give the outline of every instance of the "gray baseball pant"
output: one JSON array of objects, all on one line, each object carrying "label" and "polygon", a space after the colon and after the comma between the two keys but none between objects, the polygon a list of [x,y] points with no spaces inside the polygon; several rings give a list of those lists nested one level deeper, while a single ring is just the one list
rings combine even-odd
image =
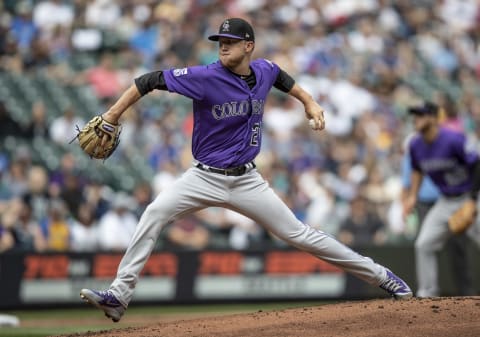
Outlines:
[{"label": "gray baseball pant", "polygon": [[369,258],[360,255],[327,234],[311,227],[299,221],[291,211],[269,186],[255,168],[240,176],[225,176],[220,174],[203,171],[192,167],[185,172],[173,185],[161,192],[147,208],[141,217],[128,247],[120,263],[116,278],[111,285],[110,289],[117,299],[126,307],[131,300],[139,275],[151,253],[162,228],[167,224],[172,222],[184,215],[208,207],[223,207],[231,209],[251,218],[273,234],[284,240],[291,245],[314,255],[351,273],[361,279],[373,285],[380,285],[386,278],[386,269]]},{"label": "gray baseball pant", "polygon": [[[418,236],[415,242],[415,248],[416,270],[418,286],[417,297],[432,297],[439,296],[438,265],[437,254],[444,246],[447,240],[452,234],[449,230],[448,225],[448,219],[466,200],[468,196],[465,195],[457,197],[440,197],[428,213],[422,225]],[[470,227],[466,233],[466,235],[480,246],[480,229],[478,217],[476,223]]]}]

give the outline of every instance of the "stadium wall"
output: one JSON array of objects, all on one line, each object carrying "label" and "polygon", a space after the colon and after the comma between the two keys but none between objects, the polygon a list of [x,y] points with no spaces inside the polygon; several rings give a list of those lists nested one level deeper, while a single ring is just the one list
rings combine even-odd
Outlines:
[{"label": "stadium wall", "polygon": [[[147,304],[164,303],[190,303],[252,301],[362,299],[385,296],[384,292],[361,281],[338,268],[303,252],[288,249],[282,250],[248,251],[159,251],[152,254],[144,268],[134,296],[134,302]],[[84,287],[102,289],[107,287],[115,276],[122,253],[56,253],[40,254],[8,253],[0,255],[0,309],[8,309],[41,306],[80,305],[79,290]],[[413,249],[409,247],[363,247],[355,250],[389,267],[415,287],[415,277]],[[456,291],[448,257],[443,252],[440,256],[440,272],[443,295],[455,295]],[[474,283],[478,288],[480,277],[480,266],[472,263]],[[472,247],[469,252],[473,262],[479,251]]]}]

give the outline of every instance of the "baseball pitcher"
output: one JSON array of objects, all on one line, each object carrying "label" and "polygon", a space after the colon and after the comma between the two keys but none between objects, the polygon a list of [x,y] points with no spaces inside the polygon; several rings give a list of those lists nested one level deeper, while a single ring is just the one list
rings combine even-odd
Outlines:
[{"label": "baseball pitcher", "polygon": [[81,297],[101,310],[115,322],[119,321],[131,300],[140,273],[152,250],[161,230],[169,223],[188,213],[212,206],[228,208],[251,218],[270,232],[294,246],[342,268],[374,286],[379,286],[398,299],[411,297],[412,293],[407,284],[388,269],[353,251],[330,236],[299,221],[292,212],[269,186],[257,170],[254,160],[261,149],[264,108],[268,93],[273,86],[298,99],[304,106],[306,116],[314,130],[323,130],[325,126],[323,110],[304,89],[276,64],[264,59],[251,60],[255,45],[254,31],[248,22],[239,18],[229,18],[221,23],[218,34],[208,37],[219,44],[219,60],[213,64],[152,72],[136,78],[134,83],[100,119],[106,122],[110,135],[102,131],[102,125],[97,118],[94,129],[98,139],[94,139],[95,157],[103,156],[102,146],[106,143],[110,150],[116,145],[114,128],[123,112],[143,96],[155,89],[166,90],[191,98],[193,102],[194,125],[192,141],[193,165],[169,189],[162,191],[143,213],[127,250],[119,266],[117,275],[109,289],[103,291],[87,289],[81,290]]}]

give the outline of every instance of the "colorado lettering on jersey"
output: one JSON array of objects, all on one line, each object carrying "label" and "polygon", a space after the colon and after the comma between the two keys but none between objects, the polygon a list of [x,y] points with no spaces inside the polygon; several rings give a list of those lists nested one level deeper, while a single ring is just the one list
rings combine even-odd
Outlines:
[{"label": "colorado lettering on jersey", "polygon": [[469,177],[469,175],[467,171],[464,167],[459,167],[454,170],[454,171],[444,174],[444,179],[447,186],[457,186],[463,184],[468,181]]},{"label": "colorado lettering on jersey", "polygon": [[247,115],[251,110],[253,114],[262,114],[264,107],[264,100],[252,100],[250,105],[250,100],[243,100],[239,102],[235,101],[230,102],[226,102],[221,105],[213,105],[211,111],[213,116],[216,120],[220,120],[231,117]]},{"label": "colorado lettering on jersey", "polygon": [[456,160],[447,158],[435,158],[437,159],[425,160],[421,161],[420,164],[422,171],[426,172],[430,172],[442,170],[449,170],[455,167],[457,163]]}]

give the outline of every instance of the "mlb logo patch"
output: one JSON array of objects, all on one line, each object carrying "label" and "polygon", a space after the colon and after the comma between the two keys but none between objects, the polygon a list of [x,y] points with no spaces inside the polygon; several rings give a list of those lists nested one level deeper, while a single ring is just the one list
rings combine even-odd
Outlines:
[{"label": "mlb logo patch", "polygon": [[173,75],[176,77],[184,75],[186,75],[188,71],[187,68],[183,68],[181,69],[174,69],[173,71]]},{"label": "mlb logo patch", "polygon": [[263,59],[270,65],[273,69],[273,64],[270,60],[266,59]]}]

